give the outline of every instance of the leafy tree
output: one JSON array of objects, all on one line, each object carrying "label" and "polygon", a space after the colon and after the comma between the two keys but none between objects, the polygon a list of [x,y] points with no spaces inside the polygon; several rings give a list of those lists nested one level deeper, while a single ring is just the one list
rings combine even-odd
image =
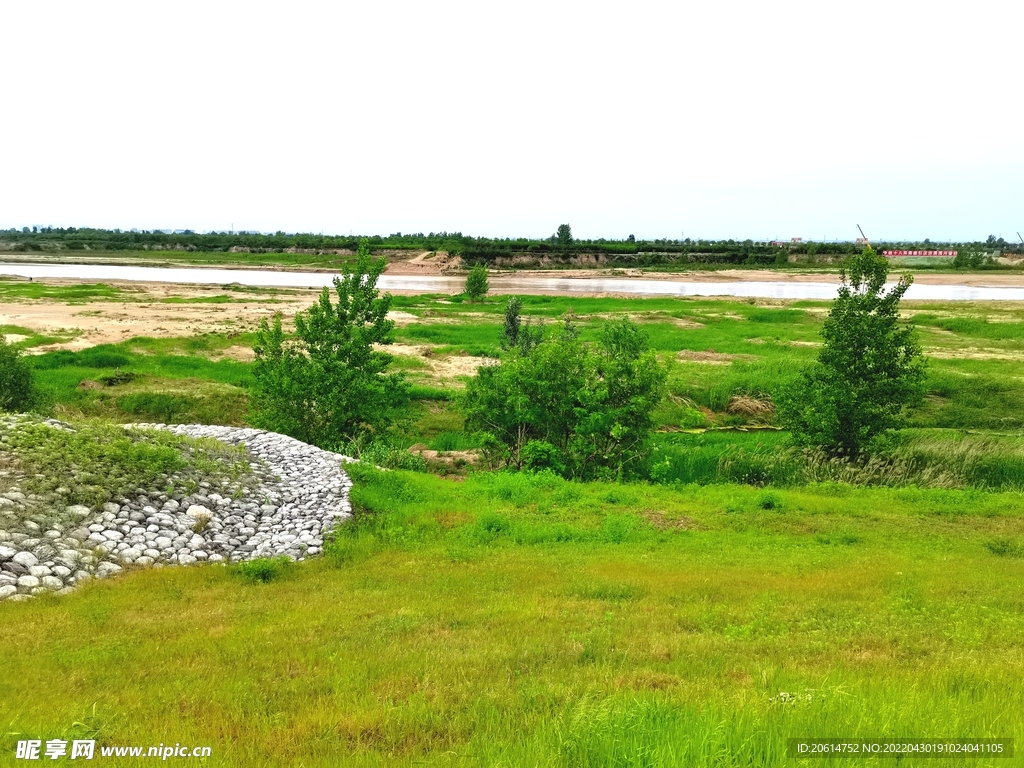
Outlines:
[{"label": "leafy tree", "polygon": [[520,316],[522,305],[522,298],[513,296],[508,299],[505,310],[505,317],[501,341],[501,348],[507,351],[518,347],[521,325],[521,320]]},{"label": "leafy tree", "polygon": [[557,229],[555,237],[556,243],[560,246],[571,246],[574,242],[570,226],[569,224],[561,224]]},{"label": "leafy tree", "polygon": [[839,292],[821,332],[824,342],[816,364],[781,395],[779,405],[780,416],[798,443],[820,447],[832,453],[856,457],[883,433],[900,425],[907,408],[918,403],[923,395],[924,363],[914,329],[898,323],[899,303],[913,279],[905,274],[893,288],[884,290],[888,272],[888,262],[869,248],[849,258],[842,271]]},{"label": "leafy tree", "polygon": [[566,319],[553,339],[545,340],[524,351],[521,340],[518,354],[504,360],[499,366],[482,368],[468,385],[462,404],[468,427],[488,434],[493,460],[517,468],[547,468],[575,478],[638,475],[650,449],[651,413],[663,396],[666,374],[649,348],[643,332],[627,319],[610,323],[603,329],[597,346],[583,343],[570,317]]},{"label": "leafy tree", "polygon": [[0,332],[0,411],[17,412],[28,411],[36,404],[37,394],[31,369],[22,357],[20,349],[6,341],[5,336]]},{"label": "leafy tree", "polygon": [[511,297],[506,305],[505,320],[500,340],[501,348],[506,351],[517,350],[520,355],[526,355],[542,341],[543,335],[543,324],[533,325],[528,317],[524,322],[520,316],[522,301],[519,297]]},{"label": "leafy tree", "polygon": [[385,373],[393,357],[373,347],[391,344],[394,322],[387,319],[392,296],[379,294],[376,284],[385,266],[385,259],[373,259],[365,242],[359,246],[356,264],[333,281],[337,302],[332,303],[330,290],[325,287],[317,303],[295,317],[295,339],[285,338],[280,313],[275,316],[272,324],[262,320],[254,347],[256,357],[250,394],[252,425],[281,432],[325,448],[337,448],[349,439],[385,429],[393,420],[395,409],[407,399],[407,388],[402,375]]},{"label": "leafy tree", "polygon": [[479,301],[488,293],[489,289],[488,273],[486,267],[482,264],[477,263],[470,271],[465,282],[465,292],[472,302]]}]

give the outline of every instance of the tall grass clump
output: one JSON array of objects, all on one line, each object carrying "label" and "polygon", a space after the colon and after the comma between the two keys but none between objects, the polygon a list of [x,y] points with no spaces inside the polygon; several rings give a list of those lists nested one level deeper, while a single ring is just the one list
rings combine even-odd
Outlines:
[{"label": "tall grass clump", "polygon": [[293,563],[291,559],[285,556],[270,558],[258,558],[238,564],[237,569],[238,574],[245,580],[252,583],[268,583],[279,579],[287,574]]},{"label": "tall grass clump", "polygon": [[651,464],[650,479],[656,483],[705,485],[724,482],[760,486],[794,486],[810,483],[837,483],[855,486],[877,486],[1024,491],[1024,438],[995,435],[974,435],[948,430],[914,429],[878,443],[873,451],[856,457],[832,454],[823,449],[802,448],[788,444],[785,434],[706,434],[673,443],[663,440],[659,446],[658,459]]}]

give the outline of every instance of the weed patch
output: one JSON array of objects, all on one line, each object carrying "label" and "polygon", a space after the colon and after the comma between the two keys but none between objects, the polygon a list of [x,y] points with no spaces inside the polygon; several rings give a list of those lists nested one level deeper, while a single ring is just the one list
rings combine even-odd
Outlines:
[{"label": "weed patch", "polygon": [[249,582],[265,584],[280,579],[288,574],[292,566],[293,562],[290,558],[283,556],[272,558],[258,558],[240,563],[235,567],[240,577]]}]

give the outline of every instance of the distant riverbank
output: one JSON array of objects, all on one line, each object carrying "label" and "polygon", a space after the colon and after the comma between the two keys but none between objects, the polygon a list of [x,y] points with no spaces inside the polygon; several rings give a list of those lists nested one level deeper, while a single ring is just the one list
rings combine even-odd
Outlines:
[{"label": "distant riverbank", "polygon": [[[606,295],[641,296],[728,296],[798,300],[827,300],[835,297],[837,277],[827,275],[733,270],[691,276],[643,274],[639,276],[596,274],[591,275],[576,270],[564,275],[557,273],[495,273],[491,279],[491,293],[503,294]],[[0,263],[0,275],[46,280],[123,281],[134,282],[305,288],[331,285],[336,273],[243,269],[128,266],[124,265]],[[969,301],[1024,301],[1024,279],[1018,274],[931,274],[920,276],[907,294],[908,300]],[[398,293],[461,293],[465,279],[458,276],[384,274],[378,283],[382,289]]]}]

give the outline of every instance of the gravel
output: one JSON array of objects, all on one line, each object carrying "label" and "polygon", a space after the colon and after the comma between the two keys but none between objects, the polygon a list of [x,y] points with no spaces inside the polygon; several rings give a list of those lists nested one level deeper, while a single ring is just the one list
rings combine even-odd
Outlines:
[{"label": "gravel", "polygon": [[[0,487],[0,601],[15,601],[51,591],[63,595],[85,580],[115,576],[130,568],[191,565],[206,562],[223,563],[278,556],[299,560],[322,553],[325,533],[352,514],[349,496],[351,482],[341,466],[352,459],[308,445],[285,435],[255,429],[200,425],[139,424],[135,427],[165,430],[190,437],[211,438],[245,449],[252,474],[223,488],[216,482],[200,482],[192,493],[140,488],[134,498],[121,498],[92,508],[80,505],[64,506],[23,491],[16,476]],[[17,417],[6,416],[4,426],[15,429]],[[70,429],[66,424],[48,421],[56,429]]]}]

